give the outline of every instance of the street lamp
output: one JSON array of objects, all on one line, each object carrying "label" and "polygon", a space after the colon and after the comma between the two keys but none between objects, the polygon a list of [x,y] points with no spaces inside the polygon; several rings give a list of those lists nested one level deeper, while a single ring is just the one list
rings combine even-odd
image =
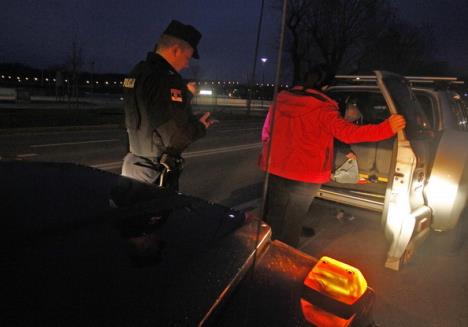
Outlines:
[{"label": "street lamp", "polygon": [[265,64],[268,60],[269,59],[265,57],[261,57],[260,59],[262,63],[262,77],[261,94],[261,109],[263,109],[263,105],[264,91],[264,78]]}]

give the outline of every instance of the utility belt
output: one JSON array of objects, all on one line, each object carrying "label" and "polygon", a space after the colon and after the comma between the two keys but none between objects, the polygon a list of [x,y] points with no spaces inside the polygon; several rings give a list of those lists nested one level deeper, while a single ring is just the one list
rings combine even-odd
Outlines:
[{"label": "utility belt", "polygon": [[134,163],[137,165],[153,169],[160,172],[159,183],[160,186],[164,186],[165,180],[168,174],[176,171],[180,172],[183,168],[184,160],[181,156],[177,156],[171,155],[167,153],[163,153],[160,157],[154,159],[150,159],[143,157],[139,157],[145,160],[144,162]]}]

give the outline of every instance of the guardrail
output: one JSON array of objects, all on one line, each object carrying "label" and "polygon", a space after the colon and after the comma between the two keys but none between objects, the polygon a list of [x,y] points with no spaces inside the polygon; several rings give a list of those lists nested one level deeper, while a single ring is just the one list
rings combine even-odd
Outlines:
[{"label": "guardrail", "polygon": [[[248,103],[247,99],[224,97],[198,95],[192,98],[192,104],[196,106],[201,106],[224,107],[238,107],[247,108]],[[250,105],[252,110],[267,110],[271,104],[271,100],[258,100],[256,99],[251,101]]]},{"label": "guardrail", "polygon": [[16,103],[17,97],[17,93],[16,89],[12,88],[6,88],[0,87],[0,101],[15,101]]},{"label": "guardrail", "polygon": [[[192,106],[200,108],[213,108],[246,109],[248,100],[246,99],[210,96],[202,96],[198,95],[193,97],[192,102]],[[89,104],[95,106],[109,106],[118,107],[123,104],[123,99],[121,95],[117,95],[113,96],[89,96],[79,97],[78,102],[82,104]],[[13,88],[0,88],[0,101],[5,101],[18,102],[24,98],[18,90]],[[32,95],[27,100],[35,104],[46,103],[68,103],[68,97],[42,96],[36,96]],[[272,101],[268,100],[259,100],[255,99],[250,102],[251,110],[258,111],[266,111],[269,107]],[[69,99],[74,103],[77,102],[76,98]]]}]

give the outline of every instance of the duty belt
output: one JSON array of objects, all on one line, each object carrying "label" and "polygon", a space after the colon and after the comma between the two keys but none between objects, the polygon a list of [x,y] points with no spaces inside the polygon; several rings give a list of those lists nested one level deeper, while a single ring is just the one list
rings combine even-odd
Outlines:
[{"label": "duty belt", "polygon": [[136,165],[152,169],[157,171],[161,173],[159,180],[159,186],[164,186],[165,178],[169,172],[177,170],[181,171],[183,167],[184,159],[179,156],[173,156],[164,152],[159,158],[150,159],[145,157],[139,157],[145,162],[138,162],[134,164]]}]

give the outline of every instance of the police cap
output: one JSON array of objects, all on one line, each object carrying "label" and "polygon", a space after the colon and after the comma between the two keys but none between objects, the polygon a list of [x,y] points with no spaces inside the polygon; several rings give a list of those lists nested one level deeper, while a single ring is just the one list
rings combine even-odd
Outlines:
[{"label": "police cap", "polygon": [[193,58],[199,59],[199,55],[198,53],[197,46],[202,36],[202,35],[197,29],[190,25],[186,25],[176,20],[172,20],[163,33],[164,34],[170,35],[177,38],[187,42],[194,50],[193,54]]}]

